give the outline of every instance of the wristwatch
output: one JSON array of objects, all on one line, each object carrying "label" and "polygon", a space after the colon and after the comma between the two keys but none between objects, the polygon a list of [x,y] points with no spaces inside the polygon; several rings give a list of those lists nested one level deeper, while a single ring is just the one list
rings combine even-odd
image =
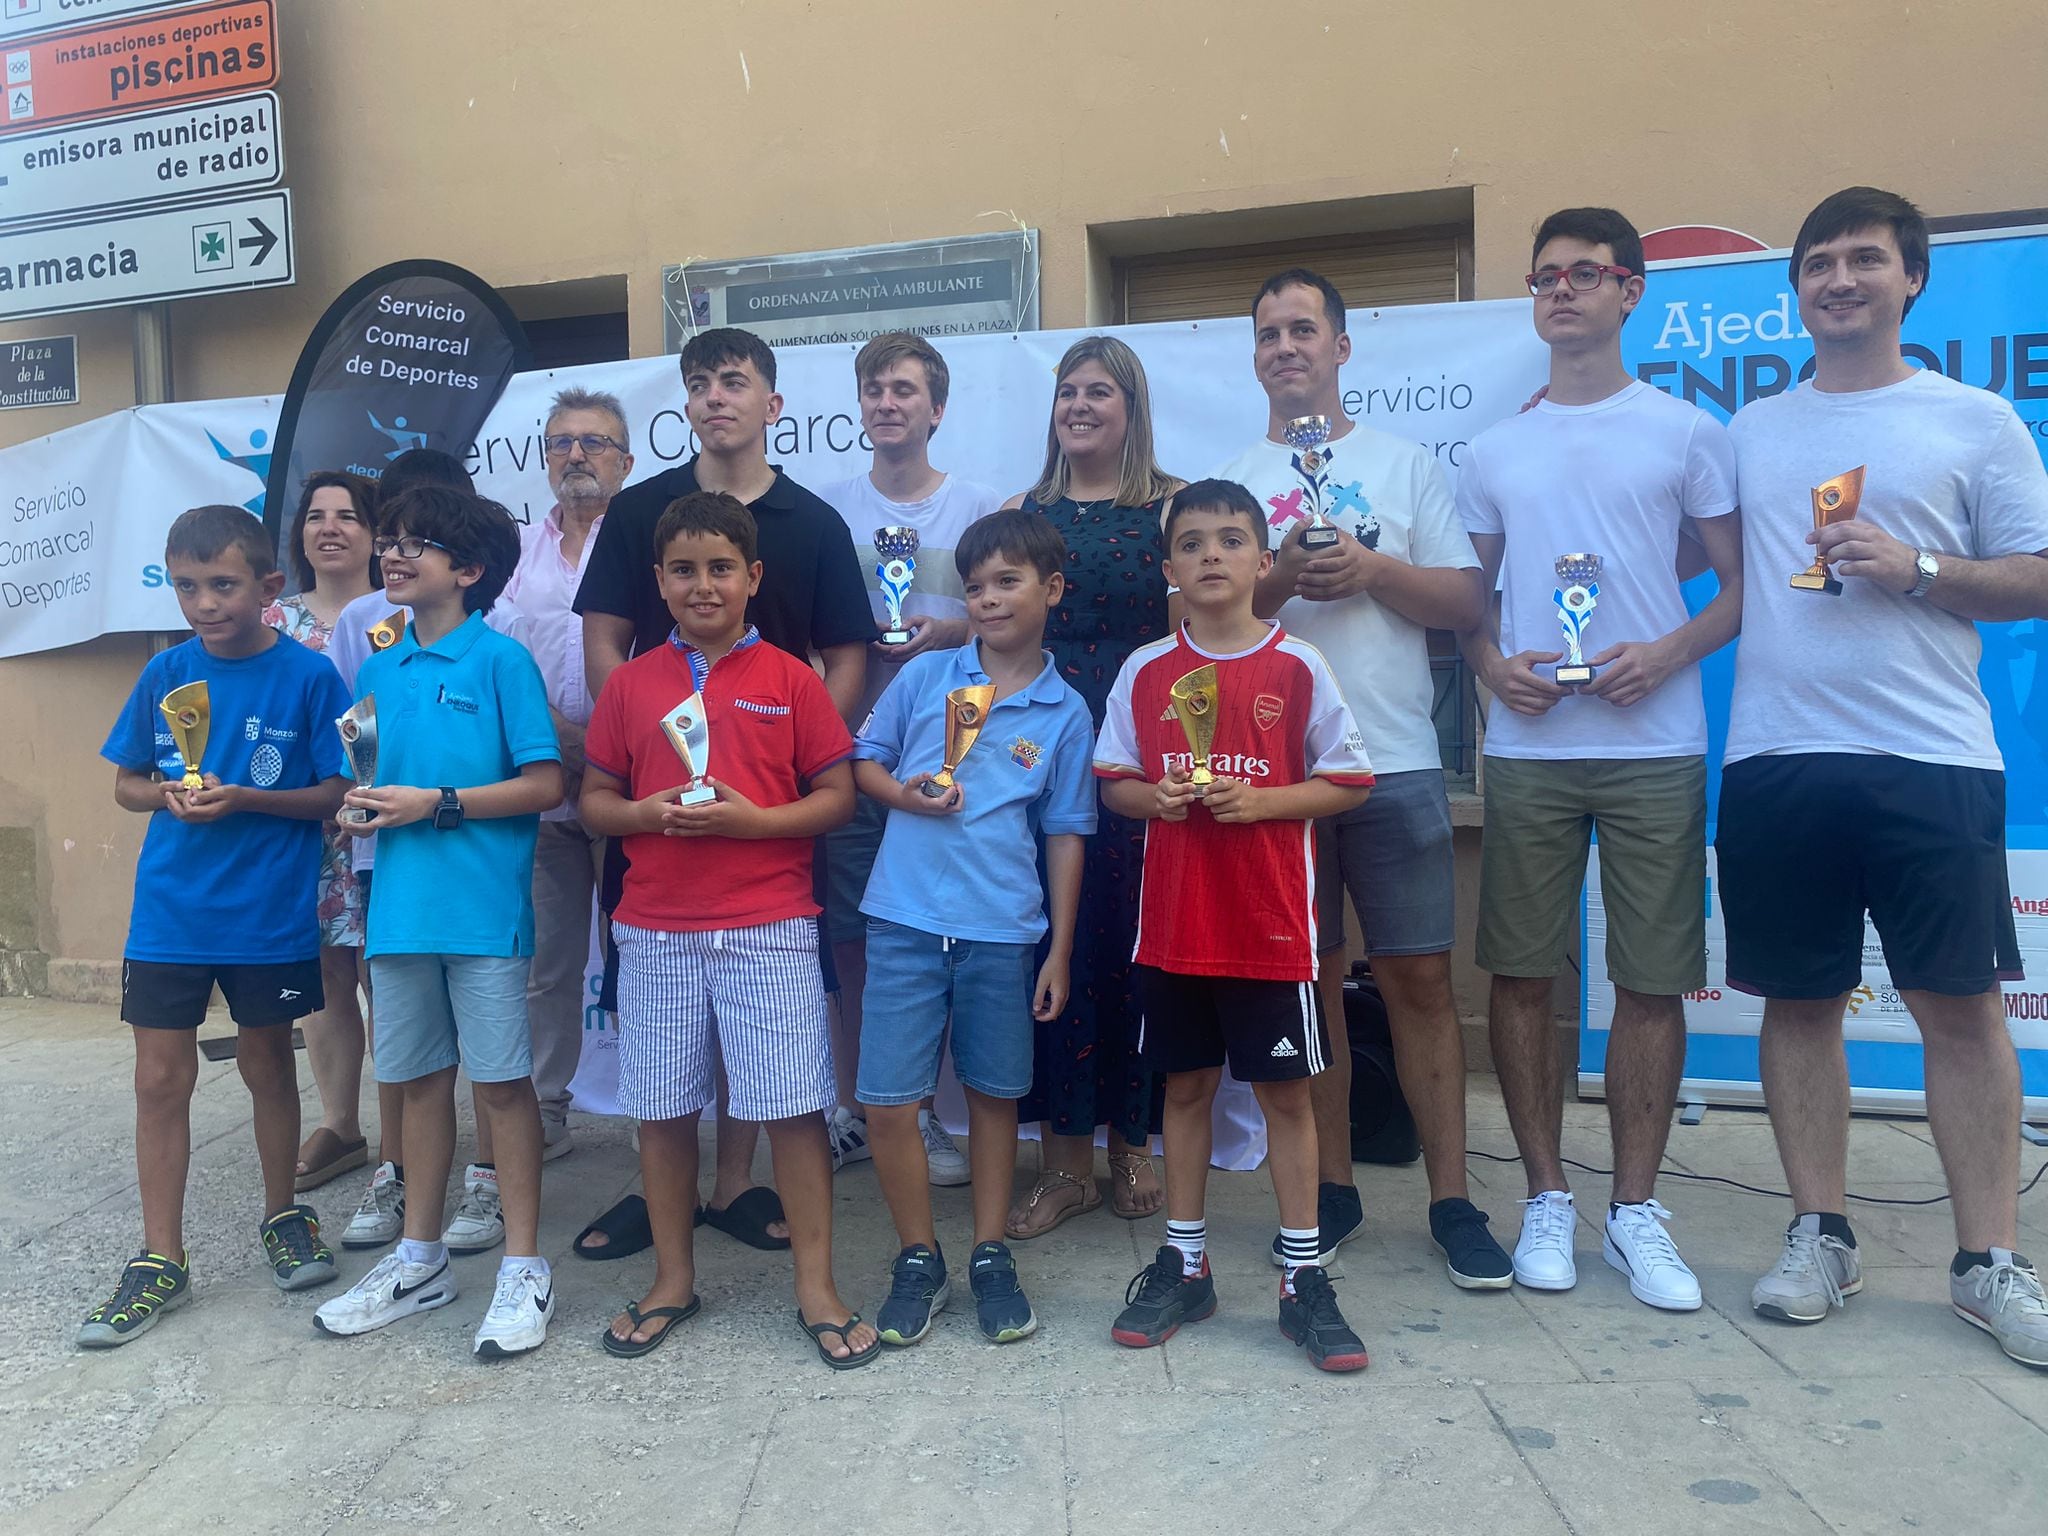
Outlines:
[{"label": "wristwatch", "polygon": [[464,809],[453,787],[442,786],[440,790],[441,799],[433,815],[433,825],[436,830],[453,830],[462,824],[464,817]]},{"label": "wristwatch", "polygon": [[1916,582],[1907,595],[1920,599],[1925,596],[1939,575],[1939,565],[1936,556],[1923,551],[1916,551],[1915,568],[1918,574]]}]

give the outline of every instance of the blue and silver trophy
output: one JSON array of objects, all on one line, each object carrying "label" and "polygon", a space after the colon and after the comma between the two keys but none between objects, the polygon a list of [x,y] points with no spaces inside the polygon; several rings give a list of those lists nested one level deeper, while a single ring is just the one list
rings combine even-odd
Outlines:
[{"label": "blue and silver trophy", "polygon": [[903,607],[912,589],[916,568],[915,556],[920,546],[919,533],[914,527],[886,526],[874,530],[874,543],[880,558],[876,571],[888,622],[878,639],[885,646],[907,646],[915,636],[905,625]]},{"label": "blue and silver trophy", "polygon": [[1553,592],[1561,631],[1568,657],[1554,668],[1554,681],[1562,688],[1580,688],[1592,682],[1596,670],[1585,658],[1583,636],[1599,594],[1598,580],[1604,566],[1601,555],[1590,553],[1571,553],[1558,556],[1554,567],[1560,586]]},{"label": "blue and silver trophy", "polygon": [[1327,468],[1330,457],[1322,451],[1331,436],[1332,420],[1325,415],[1312,415],[1290,419],[1283,428],[1283,440],[1295,450],[1293,465],[1304,488],[1311,517],[1297,535],[1299,544],[1313,552],[1322,552],[1336,545],[1342,537],[1341,529],[1329,520],[1326,512]]}]

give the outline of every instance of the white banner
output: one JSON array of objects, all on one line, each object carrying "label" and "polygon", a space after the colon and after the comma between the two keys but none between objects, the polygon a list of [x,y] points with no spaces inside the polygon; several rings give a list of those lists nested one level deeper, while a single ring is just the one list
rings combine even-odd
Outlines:
[{"label": "white banner", "polygon": [[[0,658],[53,649],[112,632],[184,629],[161,565],[168,523],[189,506],[226,502],[261,512],[278,396],[139,407],[0,452],[5,519],[0,521]],[[1464,444],[1483,427],[1517,409],[1541,383],[1547,366],[1522,300],[1356,311],[1349,318],[1355,353],[1342,379],[1346,411],[1371,426],[1422,441],[1454,477]],[[528,522],[551,505],[538,440],[549,398],[568,383],[615,392],[626,405],[639,479],[676,464],[693,452],[675,357],[663,357],[518,375],[468,456],[479,487]],[[947,416],[932,449],[936,463],[1007,492],[1030,485],[1042,464],[1054,368],[1081,330],[946,339],[952,387]],[[1117,328],[1147,365],[1160,463],[1173,473],[1198,478],[1265,430],[1265,400],[1252,374],[1248,319]],[[785,413],[769,433],[768,456],[804,484],[816,487],[865,468],[850,345],[785,348],[777,356]]]}]

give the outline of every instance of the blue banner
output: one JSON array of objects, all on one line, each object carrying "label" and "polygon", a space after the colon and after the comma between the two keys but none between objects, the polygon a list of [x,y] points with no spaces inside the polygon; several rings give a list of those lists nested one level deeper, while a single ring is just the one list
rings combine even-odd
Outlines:
[{"label": "blue banner", "polygon": [[[1743,405],[1811,377],[1813,353],[1787,272],[1788,253],[1781,251],[1676,262],[1652,267],[1644,301],[1623,330],[1623,359],[1636,377],[1726,419]],[[2048,229],[2038,227],[1936,237],[1929,282],[1904,323],[1901,348],[1910,361],[2010,399],[2048,460]],[[2048,1105],[2048,622],[1980,626],[1984,649],[1979,671],[2006,766],[2012,896],[2029,980],[2006,985],[2006,1011],[2019,1051],[2029,1100]],[[1709,878],[1709,987],[1688,1003],[1687,1081],[1706,1095],[1753,1100],[1758,1091],[1756,1039],[1762,1004],[1723,985],[1719,914]],[[1922,1089],[1919,1040],[1868,933],[1865,984],[1852,994],[1848,1027],[1851,1081],[1861,1105],[1905,1108]],[[1580,1065],[1582,1077],[1602,1074],[1613,1000],[1604,965],[1604,925],[1596,864],[1586,887]],[[1709,658],[1701,668],[1709,725],[1709,826],[1718,798],[1736,646]],[[1710,574],[1688,584],[1687,600],[1696,613],[1716,590]]]}]

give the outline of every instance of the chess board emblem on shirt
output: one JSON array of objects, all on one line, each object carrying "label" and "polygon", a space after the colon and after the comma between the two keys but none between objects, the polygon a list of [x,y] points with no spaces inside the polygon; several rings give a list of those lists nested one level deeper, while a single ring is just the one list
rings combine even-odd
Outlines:
[{"label": "chess board emblem on shirt", "polygon": [[1043,748],[1038,744],[1020,736],[1011,741],[1009,752],[1012,761],[1028,772],[1035,769],[1042,756]]},{"label": "chess board emblem on shirt", "polygon": [[1260,693],[1253,699],[1253,719],[1260,730],[1268,730],[1281,719],[1284,712],[1284,702],[1279,696],[1269,693]]}]

